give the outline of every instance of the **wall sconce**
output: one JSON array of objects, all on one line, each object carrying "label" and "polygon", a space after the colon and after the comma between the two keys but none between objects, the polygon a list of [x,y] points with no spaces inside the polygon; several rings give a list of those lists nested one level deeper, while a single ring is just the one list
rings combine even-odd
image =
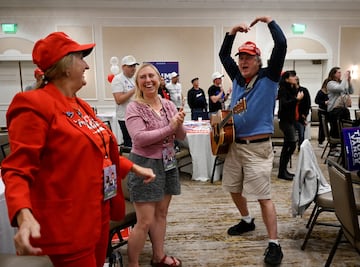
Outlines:
[{"label": "wall sconce", "polygon": [[358,65],[352,65],[350,69],[351,74],[351,78],[354,79],[358,79]]}]

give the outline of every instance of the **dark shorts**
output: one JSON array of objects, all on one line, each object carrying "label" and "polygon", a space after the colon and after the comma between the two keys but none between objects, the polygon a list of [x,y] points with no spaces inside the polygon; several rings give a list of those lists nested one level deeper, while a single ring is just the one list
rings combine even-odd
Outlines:
[{"label": "dark shorts", "polygon": [[154,181],[148,184],[143,183],[143,178],[136,175],[131,171],[128,175],[128,188],[130,195],[130,201],[135,202],[154,202],[161,201],[165,195],[179,195],[181,192],[181,187],[178,170],[177,168],[164,172],[163,162],[162,159],[151,159],[144,157],[138,155],[130,152],[129,159],[135,163],[143,167],[151,168],[154,172],[156,176]]}]

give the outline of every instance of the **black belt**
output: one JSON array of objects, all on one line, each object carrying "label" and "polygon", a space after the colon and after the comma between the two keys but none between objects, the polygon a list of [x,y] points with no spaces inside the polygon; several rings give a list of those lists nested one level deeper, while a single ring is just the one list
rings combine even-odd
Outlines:
[{"label": "black belt", "polygon": [[238,143],[243,144],[256,143],[268,141],[270,140],[270,137],[265,137],[267,138],[263,138],[251,140],[247,140],[236,138],[235,137],[235,142]]}]

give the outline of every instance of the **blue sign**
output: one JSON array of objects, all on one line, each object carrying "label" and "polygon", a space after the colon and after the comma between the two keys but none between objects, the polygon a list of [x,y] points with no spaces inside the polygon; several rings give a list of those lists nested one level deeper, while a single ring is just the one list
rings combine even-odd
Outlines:
[{"label": "blue sign", "polygon": [[166,83],[170,82],[171,79],[169,77],[172,72],[175,72],[179,74],[179,63],[177,62],[148,62],[154,65],[158,70],[163,78],[164,78]]},{"label": "blue sign", "polygon": [[350,171],[360,170],[360,127],[354,127],[350,128],[343,128],[342,131],[344,142],[346,168]]}]

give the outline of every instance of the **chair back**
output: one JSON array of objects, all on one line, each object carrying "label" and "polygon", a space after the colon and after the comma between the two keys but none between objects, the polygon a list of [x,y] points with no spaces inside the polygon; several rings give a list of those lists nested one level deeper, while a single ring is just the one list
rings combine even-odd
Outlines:
[{"label": "chair back", "polygon": [[311,109],[311,126],[318,126],[319,124],[319,108],[316,106],[312,106]]},{"label": "chair back", "polygon": [[278,117],[274,116],[273,124],[274,128],[274,133],[271,138],[272,142],[272,146],[283,146],[284,140],[284,135],[279,125],[279,121]]},{"label": "chair back", "polygon": [[274,133],[272,137],[277,138],[283,138],[284,136],[284,135],[281,129],[280,128],[279,123],[279,119],[276,117],[274,117],[274,122],[273,120],[274,128]]},{"label": "chair back", "polygon": [[328,168],[333,197],[334,206],[335,208],[335,213],[340,223],[343,230],[344,235],[349,242],[359,251],[360,249],[360,232],[359,223],[356,204],[355,200],[352,180],[351,173],[332,160],[328,159]]},{"label": "chair back", "polygon": [[359,121],[360,119],[360,109],[356,109],[358,110],[354,110],[355,114],[355,120]]},{"label": "chair back", "polygon": [[108,126],[108,127],[112,132],[112,128],[111,123],[109,120],[104,120],[103,123]]},{"label": "chair back", "polygon": [[0,135],[0,163],[10,152],[10,146],[8,138],[8,133],[6,132],[1,132]]},{"label": "chair back", "polygon": [[49,256],[19,256],[12,254],[0,254],[0,266],[3,267],[16,267],[20,266],[35,267],[53,267],[53,265],[48,257]]}]

